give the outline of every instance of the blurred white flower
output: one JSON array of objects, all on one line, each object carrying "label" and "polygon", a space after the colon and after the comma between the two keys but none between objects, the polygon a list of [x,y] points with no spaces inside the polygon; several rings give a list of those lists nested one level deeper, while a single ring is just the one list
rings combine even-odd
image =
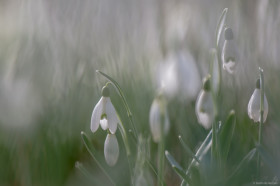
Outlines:
[{"label": "blurred white flower", "polygon": [[183,100],[194,99],[198,92],[200,87],[200,78],[198,70],[194,59],[192,55],[188,51],[186,52],[181,51],[181,52],[169,54],[166,59],[164,63],[160,66],[158,76],[158,83],[165,95],[169,97],[173,97],[177,96],[179,98]]},{"label": "blurred white flower", "polygon": [[237,54],[235,42],[233,40],[233,33],[231,28],[225,28],[224,34],[225,36],[225,40],[222,52],[222,56],[223,66],[224,69],[231,74],[234,72],[236,66],[237,58]]},{"label": "blurred white flower", "polygon": [[154,100],[151,107],[149,117],[150,127],[152,135],[154,142],[159,142],[162,138],[163,137],[162,132],[165,134],[167,134],[169,130],[170,125],[169,123],[169,119],[168,115],[166,102],[163,97],[162,95],[161,95],[154,99]]},{"label": "blurred white flower", "polygon": [[[250,118],[251,119],[255,121],[253,122],[260,122],[260,115],[261,117],[260,110],[260,101],[261,97],[260,82],[258,78],[256,85],[256,87],[252,95],[248,104],[248,114]],[[267,117],[268,111],[268,104],[267,99],[264,93],[264,109],[263,118],[263,122],[265,122]]]},{"label": "blurred white flower", "polygon": [[113,105],[109,96],[109,91],[108,87],[104,86],[102,90],[102,96],[101,98],[94,108],[93,111],[91,119],[91,131],[94,132],[98,130],[99,124],[100,124],[103,130],[105,130],[109,129],[112,134],[116,133],[117,125],[119,123],[119,119],[117,115],[116,111]]},{"label": "blurred white flower", "polygon": [[210,89],[210,76],[208,76],[208,77],[204,79],[203,88],[200,92],[197,99],[195,109],[198,120],[199,123],[206,129],[207,129],[211,128],[213,120],[214,120],[214,107],[212,95]]},{"label": "blurred white flower", "polygon": [[105,140],[104,149],[104,153],[105,159],[108,165],[110,166],[114,166],[116,163],[118,159],[119,155],[119,147],[117,139],[115,135],[116,134],[107,134],[107,136]]}]

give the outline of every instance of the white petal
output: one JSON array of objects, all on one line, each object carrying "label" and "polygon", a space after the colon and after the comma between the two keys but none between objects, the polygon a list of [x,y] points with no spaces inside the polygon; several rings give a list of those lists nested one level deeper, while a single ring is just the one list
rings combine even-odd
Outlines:
[{"label": "white petal", "polygon": [[117,124],[119,123],[119,119],[118,117],[115,109],[111,102],[110,98],[108,98],[106,105],[106,112],[108,123],[108,127],[111,133],[114,134],[116,132],[117,128]]},{"label": "white petal", "polygon": [[104,149],[104,153],[105,159],[108,165],[110,166],[114,166],[116,163],[118,159],[119,155],[119,148],[117,139],[115,135],[113,134],[108,134],[105,140]]},{"label": "white petal", "polygon": [[229,62],[225,63],[223,63],[223,67],[228,73],[233,74],[235,70],[236,64],[235,62],[230,60]]},{"label": "white petal", "polygon": [[91,131],[94,132],[98,129],[100,120],[101,118],[103,107],[103,96],[95,106],[92,113],[91,122]]},{"label": "white petal", "polygon": [[165,122],[164,129],[164,133],[167,134],[169,132],[170,126],[169,118],[167,110],[167,108],[165,108],[165,119],[164,124]]},{"label": "white petal", "polygon": [[150,127],[152,135],[154,142],[159,142],[161,138],[161,134],[160,121],[160,106],[158,102],[158,100],[154,100],[151,107],[150,111],[149,118]]},{"label": "white petal", "polygon": [[108,122],[106,118],[102,118],[104,119],[100,120],[100,125],[103,130],[107,130],[108,128]]},{"label": "white petal", "polygon": [[195,109],[198,120],[199,123],[206,129],[207,129],[211,128],[214,117],[214,107],[211,93],[203,90],[199,93],[199,95],[197,99]]},{"label": "white petal", "polygon": [[223,68],[228,71],[228,72],[232,74],[234,72],[236,64],[237,59],[237,55],[236,48],[235,44],[233,40],[226,40],[223,47],[222,54],[223,64]]},{"label": "white petal", "polygon": [[[249,101],[248,106],[248,114],[250,118],[254,120],[254,122],[260,122],[260,104],[261,90],[259,89],[255,89]],[[268,111],[268,105],[267,100],[265,94],[264,97],[264,112],[263,119],[265,123],[267,117]]]}]

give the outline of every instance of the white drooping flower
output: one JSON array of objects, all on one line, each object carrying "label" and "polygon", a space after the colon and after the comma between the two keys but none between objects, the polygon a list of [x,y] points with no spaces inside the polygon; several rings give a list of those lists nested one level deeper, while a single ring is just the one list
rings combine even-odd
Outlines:
[{"label": "white drooping flower", "polygon": [[224,69],[231,74],[234,72],[236,66],[237,58],[237,54],[236,47],[235,43],[233,39],[233,33],[231,28],[225,28],[224,34],[225,36],[225,40],[222,52],[222,56],[223,66]]},{"label": "white drooping flower", "polygon": [[214,107],[213,98],[210,89],[210,76],[209,76],[204,79],[203,88],[200,92],[197,98],[195,109],[198,121],[205,129],[207,129],[211,128],[214,118]]},{"label": "white drooping flower", "polygon": [[[248,106],[248,114],[250,118],[251,119],[255,121],[253,122],[260,122],[260,115],[261,117],[260,106],[261,93],[260,86],[260,80],[258,79],[256,83],[256,87],[249,101]],[[263,122],[265,122],[268,114],[268,104],[267,99],[264,93],[264,103]]]},{"label": "white drooping flower", "polygon": [[104,153],[105,159],[108,165],[110,166],[114,166],[116,163],[118,159],[119,155],[119,147],[117,139],[115,135],[116,134],[107,134],[107,136],[105,140],[104,147]]},{"label": "white drooping flower", "polygon": [[170,127],[168,114],[167,109],[167,104],[162,95],[161,95],[157,97],[156,97],[153,102],[151,107],[149,117],[150,127],[154,143],[155,142],[159,142],[162,138],[164,135],[168,133]]},{"label": "white drooping flower", "polygon": [[103,130],[105,130],[109,129],[112,134],[116,133],[117,125],[119,123],[119,119],[117,115],[116,111],[113,105],[109,96],[109,91],[108,87],[104,86],[102,90],[102,96],[101,98],[94,108],[92,113],[91,122],[91,131],[94,132],[98,130],[99,124],[100,124]]},{"label": "white drooping flower", "polygon": [[176,97],[185,100],[194,99],[198,92],[200,87],[200,83],[201,79],[200,78],[198,69],[195,60],[189,51],[180,51],[175,53],[170,53],[166,58],[163,64],[159,67],[158,76],[158,83],[162,90],[164,94],[171,98]]}]

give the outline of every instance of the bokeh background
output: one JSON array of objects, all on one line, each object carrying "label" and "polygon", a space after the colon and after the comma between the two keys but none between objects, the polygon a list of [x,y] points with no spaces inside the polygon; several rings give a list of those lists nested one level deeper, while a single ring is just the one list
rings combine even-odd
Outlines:
[{"label": "bokeh background", "polygon": [[[150,135],[148,118],[151,104],[165,77],[174,75],[168,71],[168,61],[180,60],[187,70],[182,72],[180,77],[164,85],[170,88],[169,109],[171,129],[168,135],[166,147],[186,169],[190,156],[182,150],[177,137],[179,133],[194,151],[208,132],[197,122],[194,108],[197,95],[201,86],[201,80],[209,71],[210,49],[215,47],[215,30],[220,14],[225,7],[229,8],[226,24],[233,29],[238,53],[238,63],[235,74],[231,75],[223,71],[223,120],[232,108],[237,112],[237,124],[232,147],[232,155],[229,161],[233,167],[254,146],[254,142],[257,138],[258,126],[248,119],[247,105],[255,86],[259,66],[264,69],[266,95],[269,103],[268,119],[265,124],[263,141],[264,145],[280,165],[280,103],[279,98],[280,86],[280,34],[280,2],[276,0],[239,0],[235,1],[211,0],[88,0],[81,1],[71,0],[0,0],[0,185],[106,185],[110,184],[87,152],[80,137],[80,132],[85,130],[102,157],[103,145],[106,134],[101,130],[94,134],[90,133],[90,120],[92,111],[101,96],[101,89],[107,81],[95,72],[98,68],[111,76],[121,85],[133,113],[137,129],[148,139]],[[125,153],[119,134],[117,134],[120,145],[120,158],[116,166],[110,169],[110,172],[119,185],[129,185],[127,174],[122,170],[126,165]],[[128,124],[125,110],[116,92],[111,88],[112,100],[124,123]],[[166,165],[166,177],[167,185],[178,185],[181,181],[173,172],[169,165]],[[91,172],[92,178],[85,177],[75,167],[75,162],[81,162]],[[156,145],[150,139],[149,143],[151,158],[156,162]],[[264,167],[264,173],[267,179],[273,178],[274,174]],[[151,181],[157,178],[150,172]],[[251,180],[251,175],[247,174],[247,179]]]}]

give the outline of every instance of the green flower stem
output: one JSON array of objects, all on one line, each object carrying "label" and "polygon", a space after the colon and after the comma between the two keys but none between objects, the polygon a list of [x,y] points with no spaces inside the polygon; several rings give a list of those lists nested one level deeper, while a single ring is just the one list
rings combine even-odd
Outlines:
[{"label": "green flower stem", "polygon": [[132,169],[133,165],[133,160],[131,154],[131,152],[128,140],[126,131],[122,122],[119,117],[120,124],[118,126],[122,136],[123,141],[125,146],[127,159],[128,161],[129,170],[131,179],[132,186],[133,184],[133,182],[134,174]]},{"label": "green flower stem", "polygon": [[[258,145],[261,145],[262,137],[262,128],[263,122],[264,106],[264,83],[263,68],[262,70],[259,66],[260,76],[260,88],[261,92],[260,105],[260,117],[259,134]],[[258,177],[260,177],[260,165],[261,161],[260,159],[260,155],[258,152],[257,165]]]},{"label": "green flower stem", "polygon": [[212,158],[220,160],[219,155],[219,151],[217,143],[218,144],[219,144],[217,136],[218,125],[221,112],[221,108],[222,90],[221,92],[222,86],[222,72],[221,65],[222,67],[221,56],[221,52],[219,47],[219,43],[226,18],[228,9],[226,8],[225,8],[222,13],[219,19],[215,34],[216,38],[216,52],[213,52],[212,59],[212,78],[213,76],[214,69],[213,69],[215,57],[217,57],[218,63],[218,86],[217,93],[216,95],[214,89],[213,91],[213,86],[211,87],[215,110],[215,119],[213,124],[212,127],[213,134],[212,135],[212,147],[211,152]]},{"label": "green flower stem", "polygon": [[164,166],[164,148],[165,144],[164,139],[163,137],[159,143],[158,150],[159,165],[158,163],[158,180],[157,182],[158,186],[164,185],[161,181],[163,180]]},{"label": "green flower stem", "polygon": [[107,177],[110,182],[114,185],[116,185],[113,180],[110,176],[107,171],[103,166],[104,163],[102,163],[98,160],[102,159],[99,157],[98,156],[97,152],[93,146],[90,142],[89,138],[88,137],[85,132],[81,131],[81,136],[84,144],[86,148],[99,167]]},{"label": "green flower stem", "polygon": [[125,97],[122,90],[117,82],[112,78],[106,74],[101,71],[97,70],[96,71],[96,72],[102,75],[111,82],[114,87],[118,93],[121,98],[127,112],[127,113],[131,126],[132,127],[135,138],[138,139],[138,135],[137,130],[134,123],[132,116],[132,114]]}]

